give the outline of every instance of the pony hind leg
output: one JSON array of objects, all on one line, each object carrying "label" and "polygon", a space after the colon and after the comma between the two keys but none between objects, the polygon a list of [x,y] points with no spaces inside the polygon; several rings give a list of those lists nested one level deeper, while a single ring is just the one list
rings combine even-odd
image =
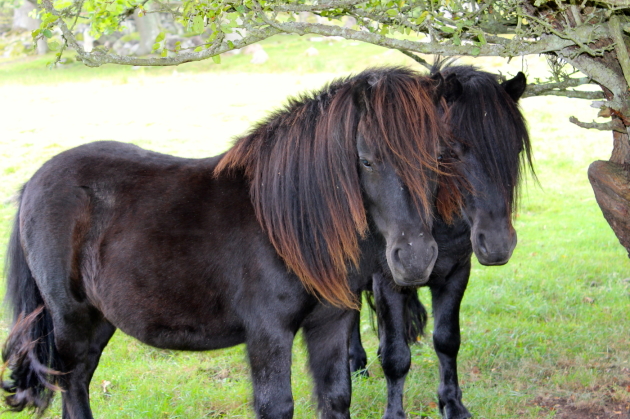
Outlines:
[{"label": "pony hind leg", "polygon": [[318,398],[319,418],[326,419],[350,419],[351,386],[350,367],[348,353],[349,340],[352,327],[356,322],[357,312],[352,310],[345,310],[321,304],[305,319],[302,327],[309,354],[309,362],[315,385],[315,390]]},{"label": "pony hind leg", "polygon": [[367,369],[367,355],[361,340],[360,329],[360,311],[356,311],[355,318],[352,325],[349,348],[349,364],[351,373],[363,377],[369,377],[369,373]]},{"label": "pony hind leg", "polygon": [[104,319],[91,324],[91,335],[89,340],[77,340],[70,343],[73,349],[69,350],[68,342],[62,343],[64,336],[59,339],[59,345],[66,349],[59,354],[63,360],[66,372],[64,379],[62,398],[63,419],[93,419],[89,398],[89,386],[103,351],[115,331],[115,327]]}]

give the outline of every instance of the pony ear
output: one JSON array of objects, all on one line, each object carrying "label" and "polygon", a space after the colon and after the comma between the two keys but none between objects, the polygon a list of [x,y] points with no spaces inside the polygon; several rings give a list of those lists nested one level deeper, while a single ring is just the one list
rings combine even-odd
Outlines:
[{"label": "pony ear", "polygon": [[436,89],[435,96],[436,103],[443,97],[449,104],[457,100],[463,92],[463,88],[461,83],[455,74],[449,74],[446,78],[439,72],[438,72],[431,75],[431,79],[436,83]]},{"label": "pony ear", "polygon": [[518,101],[524,92],[527,86],[526,76],[523,72],[519,72],[515,77],[500,84],[512,99],[516,102]]}]

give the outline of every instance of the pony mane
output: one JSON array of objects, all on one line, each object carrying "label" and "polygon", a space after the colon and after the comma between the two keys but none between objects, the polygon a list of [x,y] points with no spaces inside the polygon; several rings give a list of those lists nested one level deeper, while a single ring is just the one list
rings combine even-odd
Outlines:
[{"label": "pony mane", "polygon": [[449,117],[455,139],[468,149],[488,172],[489,178],[495,180],[512,213],[516,212],[519,194],[519,187],[525,170],[529,170],[535,178],[530,140],[525,119],[517,103],[512,99],[501,85],[498,76],[467,65],[453,65],[451,60],[439,61],[434,64],[431,73],[441,72],[444,77],[454,73],[464,89],[462,93],[449,107]]},{"label": "pony mane", "polygon": [[258,219],[273,245],[290,270],[297,275],[309,291],[337,306],[357,308],[357,303],[349,288],[347,273],[349,265],[359,266],[359,240],[368,233],[368,221],[363,202],[358,169],[357,136],[362,135],[368,147],[375,152],[377,158],[392,164],[412,197],[415,205],[431,215],[430,171],[439,171],[436,157],[443,130],[443,123],[435,108],[435,82],[408,69],[398,67],[367,70],[357,75],[336,80],[317,91],[289,99],[288,104],[258,124],[226,153],[215,170],[216,177],[226,172],[241,173],[248,179],[251,198]]}]

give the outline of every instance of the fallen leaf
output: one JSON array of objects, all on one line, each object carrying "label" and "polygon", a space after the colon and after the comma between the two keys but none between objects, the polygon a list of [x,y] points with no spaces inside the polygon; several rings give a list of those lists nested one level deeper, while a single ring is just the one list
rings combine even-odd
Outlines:
[{"label": "fallen leaf", "polygon": [[111,382],[106,380],[103,380],[101,384],[102,389],[104,393],[109,393],[109,389],[108,388],[111,384]]},{"label": "fallen leaf", "polygon": [[432,409],[436,409],[438,407],[437,403],[433,402],[430,402],[428,405],[428,407]]}]

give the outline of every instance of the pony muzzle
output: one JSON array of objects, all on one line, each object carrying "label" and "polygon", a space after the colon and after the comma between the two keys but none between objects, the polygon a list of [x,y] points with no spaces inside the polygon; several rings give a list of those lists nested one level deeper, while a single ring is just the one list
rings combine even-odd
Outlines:
[{"label": "pony muzzle", "polygon": [[506,233],[500,234],[495,231],[489,230],[482,230],[473,228],[471,232],[471,239],[473,250],[480,264],[487,266],[497,266],[506,264],[509,260],[517,243],[517,232],[510,226]]},{"label": "pony muzzle", "polygon": [[387,251],[387,261],[395,283],[400,286],[417,286],[424,285],[429,279],[438,256],[438,249],[437,244],[432,237],[430,239],[410,240],[400,241],[392,246]]}]

